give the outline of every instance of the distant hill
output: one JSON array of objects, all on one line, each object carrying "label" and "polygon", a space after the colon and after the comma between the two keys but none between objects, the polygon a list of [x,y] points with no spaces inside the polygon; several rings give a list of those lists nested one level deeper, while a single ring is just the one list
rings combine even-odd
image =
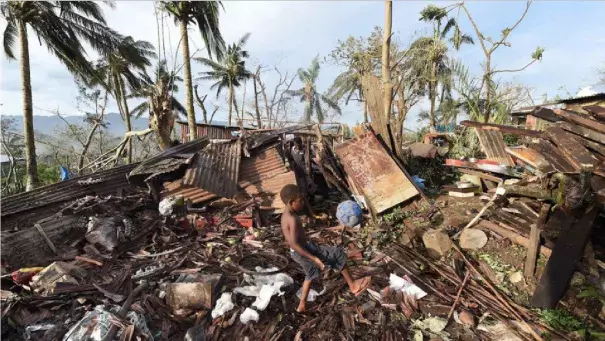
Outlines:
[{"label": "distant hill", "polygon": [[[52,116],[34,115],[34,129],[37,135],[38,134],[50,135],[60,129],[64,129],[66,123],[56,116]],[[107,126],[109,134],[116,136],[123,136],[126,131],[124,124],[119,113],[110,113],[106,115]],[[14,125],[16,130],[23,133],[23,116],[19,115],[3,115],[2,119],[14,119]],[[143,117],[138,119],[132,118],[133,130],[139,130],[146,129],[148,125],[148,117]],[[70,124],[84,124],[84,116],[63,116]]]}]

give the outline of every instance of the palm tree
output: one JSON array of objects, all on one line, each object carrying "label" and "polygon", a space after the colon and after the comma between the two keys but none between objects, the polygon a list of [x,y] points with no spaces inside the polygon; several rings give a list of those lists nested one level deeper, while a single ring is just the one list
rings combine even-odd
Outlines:
[{"label": "palm tree", "polygon": [[[141,85],[141,78],[145,71],[146,67],[151,66],[151,59],[156,58],[153,45],[146,41],[135,41],[132,37],[128,36],[121,41],[115,50],[111,51],[103,56],[101,60],[97,63],[97,71],[98,75],[93,79],[93,82],[99,83],[113,96],[117,103],[119,111],[125,123],[127,132],[132,131],[131,117],[129,113],[126,90],[127,85],[130,92],[138,90]],[[128,163],[132,163],[132,140],[128,141]]]},{"label": "palm tree", "polygon": [[32,93],[31,86],[31,73],[29,59],[29,45],[28,28],[35,32],[39,42],[46,45],[50,53],[54,55],[74,74],[84,74],[91,75],[94,67],[85,59],[85,50],[82,42],[87,42],[95,51],[105,51],[112,48],[120,36],[107,27],[101,8],[96,2],[90,1],[9,1],[0,3],[0,11],[7,24],[3,34],[4,51],[9,59],[16,59],[14,52],[15,44],[18,40],[20,51],[19,59],[21,74],[25,143],[26,147],[27,191],[32,189],[38,184],[36,156],[34,138]]},{"label": "palm tree", "polygon": [[224,49],[224,41],[219,30],[219,8],[223,8],[221,1],[162,1],[161,4],[164,10],[173,16],[175,22],[180,25],[185,78],[185,94],[190,140],[194,140],[197,136],[196,132],[195,115],[193,101],[193,90],[189,47],[188,26],[191,24],[197,24],[207,49],[209,58],[212,58],[213,53],[219,61],[222,57]]},{"label": "palm tree", "polygon": [[185,116],[187,111],[179,101],[174,97],[174,93],[179,91],[176,83],[183,80],[173,72],[168,72],[166,66],[166,60],[161,60],[158,64],[155,74],[157,79],[154,82],[147,74],[143,77],[141,85],[138,90],[136,90],[128,97],[135,98],[144,98],[147,100],[134,108],[130,114],[136,117],[139,117],[146,112],[149,114],[149,125],[153,130],[159,145],[162,150],[169,149],[172,145],[171,135],[174,125],[175,117],[179,114]]},{"label": "palm tree", "polygon": [[[332,85],[328,90],[327,93],[334,101],[338,102],[344,100],[345,105],[347,105],[351,99],[354,99],[362,103],[364,111],[364,122],[368,123],[368,108],[363,93],[361,82],[361,74],[351,67],[350,69],[338,75],[335,79]],[[352,98],[355,94],[357,98]]]},{"label": "palm tree", "polygon": [[299,97],[301,102],[305,101],[304,122],[310,122],[314,113],[319,123],[323,123],[325,117],[324,110],[322,107],[321,102],[325,103],[329,107],[334,110],[339,114],[341,114],[341,110],[337,103],[327,96],[318,92],[316,88],[316,82],[319,74],[320,68],[318,57],[315,57],[312,62],[310,67],[306,70],[301,68],[297,70],[299,79],[304,84],[303,88],[296,90],[290,90],[286,91],[286,94],[294,97]]},{"label": "palm tree", "polygon": [[248,51],[244,50],[245,45],[251,34],[247,32],[239,41],[228,46],[224,57],[221,63],[215,62],[207,58],[194,58],[199,62],[212,69],[211,71],[201,72],[201,77],[197,78],[200,80],[211,80],[216,82],[209,89],[216,90],[217,99],[223,90],[227,89],[229,93],[228,101],[229,105],[228,121],[231,126],[233,106],[237,114],[238,111],[235,94],[235,88],[240,86],[253,76],[252,72],[246,69],[245,63],[245,59],[249,57]]},{"label": "palm tree", "polygon": [[[446,9],[433,5],[429,5],[421,11],[420,21],[429,22],[433,24],[433,35],[428,37],[421,37],[412,44],[412,48],[416,50],[415,56],[418,62],[416,63],[417,73],[420,77],[427,88],[430,102],[430,109],[429,113],[431,129],[435,129],[436,125],[435,115],[436,107],[437,90],[440,84],[442,86],[441,101],[443,101],[445,96],[448,92],[451,82],[451,73],[448,66],[448,47],[444,39],[453,28],[453,35],[449,39],[455,49],[459,50],[462,44],[472,44],[474,43],[471,37],[462,33],[461,32],[455,18],[448,18]],[[443,26],[443,21],[447,19],[447,22]]]}]

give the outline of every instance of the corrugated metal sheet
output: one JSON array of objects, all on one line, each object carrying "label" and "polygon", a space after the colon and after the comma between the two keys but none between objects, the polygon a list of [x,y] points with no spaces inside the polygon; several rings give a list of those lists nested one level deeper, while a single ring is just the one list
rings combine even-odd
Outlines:
[{"label": "corrugated metal sheet", "polygon": [[502,133],[500,131],[492,130],[486,130],[474,128],[478,137],[483,150],[486,155],[488,160],[495,161],[507,166],[513,166],[515,165],[511,157],[507,154],[506,150],[506,146],[504,142]]},{"label": "corrugated metal sheet", "polygon": [[194,160],[182,179],[182,185],[186,187],[196,187],[218,195],[222,197],[233,197],[237,192],[237,187],[241,154],[241,144],[239,140],[238,141],[223,143],[211,143],[202,151],[196,154]]},{"label": "corrugated metal sheet", "polygon": [[160,198],[163,199],[170,196],[181,195],[186,198],[190,200],[193,204],[204,202],[208,200],[214,199],[218,197],[217,195],[200,188],[189,188],[181,186],[181,180],[170,182],[164,182],[163,189],[160,193]]},{"label": "corrugated metal sheet", "polygon": [[3,226],[5,222],[5,217],[18,213],[35,209],[48,205],[61,203],[82,197],[88,195],[102,195],[115,194],[120,188],[132,188],[129,183],[127,178],[127,174],[139,165],[135,163],[81,176],[54,184],[37,188],[31,191],[22,193],[15,195],[2,198],[2,208],[1,213]]},{"label": "corrugated metal sheet", "polygon": [[297,184],[295,175],[293,171],[288,171],[285,166],[276,146],[274,146],[261,150],[257,150],[248,158],[243,159],[240,167],[239,186],[245,190],[250,195],[256,195],[262,193],[263,200],[262,205],[276,208],[276,212],[281,212],[284,206],[279,197],[279,193],[283,187],[288,184]]},{"label": "corrugated metal sheet", "polygon": [[288,171],[285,166],[284,162],[275,146],[253,153],[250,157],[243,159],[240,168],[239,185],[242,189],[252,184],[258,182],[276,175],[284,173]]},{"label": "corrugated metal sheet", "polygon": [[196,140],[178,145],[167,150],[143,162],[137,167],[130,172],[129,177],[140,175],[160,174],[176,170],[186,163],[188,163],[188,157],[192,157],[194,155],[187,155],[196,153],[204,149],[209,144],[209,139],[205,137]]},{"label": "corrugated metal sheet", "polygon": [[[34,226],[13,233],[2,233],[1,244],[1,254],[2,260],[8,262],[10,268],[16,268],[28,266],[45,266],[49,264],[44,260],[56,256]],[[74,234],[81,233],[83,236],[86,231],[87,218],[79,215],[70,215],[66,216],[57,216],[39,224],[57,249],[60,255],[72,249],[65,241],[69,240],[73,240]],[[36,264],[31,263],[32,259],[41,262]]]},{"label": "corrugated metal sheet", "polygon": [[592,100],[597,100],[601,99],[605,100],[605,92],[601,92],[603,93],[597,93],[592,95],[580,97],[574,97],[566,99],[560,100],[559,99],[558,103],[566,103],[580,102]]},{"label": "corrugated metal sheet", "polygon": [[335,151],[348,176],[354,183],[354,187],[362,193],[356,193],[364,196],[367,202],[376,214],[383,212],[419,194],[413,183],[406,176],[387,152],[371,131],[335,147]]}]

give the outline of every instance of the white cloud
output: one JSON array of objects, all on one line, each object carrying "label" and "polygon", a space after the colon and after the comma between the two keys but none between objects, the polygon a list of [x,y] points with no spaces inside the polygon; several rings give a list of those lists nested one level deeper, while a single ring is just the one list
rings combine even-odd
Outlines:
[{"label": "white cloud", "polygon": [[[259,61],[263,65],[274,65],[279,62],[280,69],[292,73],[299,67],[306,67],[317,54],[326,56],[340,39],[345,39],[348,35],[359,36],[368,34],[374,26],[383,26],[384,2],[366,1],[343,2],[331,1],[269,1],[265,2],[247,1],[224,1],[225,12],[221,14],[221,29],[227,42],[233,42],[247,32],[252,33],[247,47],[251,55],[249,68],[254,68]],[[574,3],[573,12],[582,19],[582,25],[568,24],[571,7],[565,3],[534,2],[526,19],[511,36],[512,47],[497,51],[494,62],[500,67],[513,68],[525,63],[538,44],[545,47],[544,59],[515,78],[538,89],[537,93],[550,92],[564,84],[574,88],[591,83],[593,69],[605,62],[605,29],[598,19],[604,5],[593,2]],[[76,102],[77,90],[67,69],[32,36],[30,46],[34,106],[46,109],[60,108],[65,114],[76,114]],[[106,10],[107,22],[120,33],[157,44],[157,28],[153,1],[118,1],[116,10]],[[493,37],[497,37],[501,29],[515,21],[523,9],[524,3],[492,2],[467,3],[480,28]],[[2,114],[21,114],[21,89],[18,61],[8,61],[3,57],[0,66],[0,100],[3,104],[0,108]],[[414,33],[426,26],[418,20],[420,11],[427,3],[419,1],[411,2],[394,2],[393,30],[406,42]],[[464,47],[458,54],[473,70],[478,71],[483,58],[480,46]],[[171,19],[167,18],[164,25],[168,54],[176,52],[179,37],[178,28]],[[320,89],[326,89],[340,70],[330,65],[322,65],[319,83]],[[352,104],[343,110],[343,121],[350,124],[363,119],[360,105]],[[192,28],[190,34],[192,50],[203,46],[199,33]],[[458,17],[465,31],[474,34],[463,13]],[[217,100],[212,92],[208,98],[226,108],[224,97]],[[194,77],[204,69],[197,63],[192,63]],[[267,74],[267,84],[272,89],[275,77]],[[206,92],[209,84],[203,84],[199,90]],[[220,110],[220,116],[225,117],[225,110]],[[117,111],[113,103],[110,110]],[[179,51],[177,63],[181,63]],[[448,5],[440,1],[439,5]]]}]

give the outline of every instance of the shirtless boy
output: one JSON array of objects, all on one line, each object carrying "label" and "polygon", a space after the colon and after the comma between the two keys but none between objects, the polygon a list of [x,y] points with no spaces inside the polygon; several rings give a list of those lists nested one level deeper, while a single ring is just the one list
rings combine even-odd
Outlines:
[{"label": "shirtless boy", "polygon": [[305,273],[305,279],[303,283],[301,299],[297,309],[298,312],[304,312],[306,308],[306,303],[312,281],[319,276],[326,266],[336,270],[339,270],[345,279],[351,292],[357,296],[367,289],[371,280],[370,276],[354,280],[346,267],[347,256],[343,248],[339,247],[319,245],[311,241],[307,240],[304,229],[298,215],[304,208],[304,199],[297,185],[285,185],[280,192],[280,197],[286,206],[281,219],[282,231],[290,247],[290,255],[303,269]]}]

